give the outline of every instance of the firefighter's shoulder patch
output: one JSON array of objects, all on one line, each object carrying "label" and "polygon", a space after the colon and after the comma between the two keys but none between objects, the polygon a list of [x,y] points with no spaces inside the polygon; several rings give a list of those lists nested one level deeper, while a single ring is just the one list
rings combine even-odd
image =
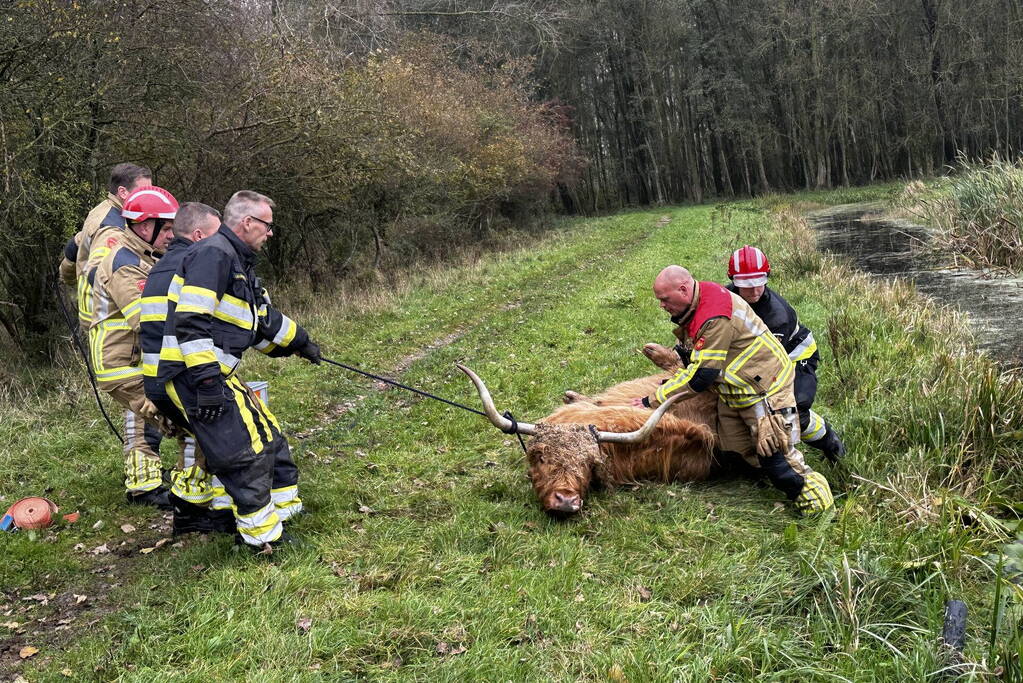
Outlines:
[{"label": "firefighter's shoulder patch", "polygon": [[693,349],[698,351],[705,347],[705,338],[701,337],[694,343]]},{"label": "firefighter's shoulder patch", "polygon": [[137,285],[139,292],[142,292],[145,288],[147,281],[147,279],[140,279],[137,284]]},{"label": "firefighter's shoulder patch", "polygon": [[116,237],[108,237],[106,241],[106,245],[108,248],[112,248],[117,245],[117,241],[118,241]]}]

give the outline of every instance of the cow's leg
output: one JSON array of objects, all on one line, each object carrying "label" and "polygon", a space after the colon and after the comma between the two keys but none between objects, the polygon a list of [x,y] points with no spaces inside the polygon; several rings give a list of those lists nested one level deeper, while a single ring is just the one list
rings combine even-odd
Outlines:
[{"label": "cow's leg", "polygon": [[643,354],[657,366],[663,370],[670,372],[675,372],[682,365],[679,357],[675,350],[655,343],[647,343],[642,350]]}]

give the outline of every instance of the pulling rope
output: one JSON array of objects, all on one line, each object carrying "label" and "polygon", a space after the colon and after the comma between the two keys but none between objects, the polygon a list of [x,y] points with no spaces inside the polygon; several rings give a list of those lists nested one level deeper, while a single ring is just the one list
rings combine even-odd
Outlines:
[{"label": "pulling rope", "polygon": [[[415,388],[388,378],[376,375],[322,356],[321,360],[327,363],[394,386],[420,395],[487,418],[486,413],[430,393]],[[516,435],[524,452],[526,448],[521,435],[517,430],[517,421],[508,410],[502,416],[511,421],[511,427],[507,430],[501,430],[505,433]]]},{"label": "pulling rope", "polygon": [[79,352],[85,364],[89,380],[91,385],[100,411],[114,436],[123,444],[124,440],[104,408],[93,373],[88,354],[78,334],[78,325],[69,312],[59,280],[54,280],[54,294],[68,326],[70,336],[74,346]]}]

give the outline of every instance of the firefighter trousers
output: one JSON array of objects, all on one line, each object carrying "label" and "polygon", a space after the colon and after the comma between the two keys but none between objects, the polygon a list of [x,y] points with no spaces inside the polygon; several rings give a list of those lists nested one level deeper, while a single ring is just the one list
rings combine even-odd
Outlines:
[{"label": "firefighter trousers", "polygon": [[[282,523],[302,511],[302,503],[298,495],[298,471],[285,438],[276,419],[265,404],[236,376],[225,378],[225,410],[217,419],[210,422],[189,419],[189,424],[198,445],[204,455],[208,471],[215,476],[233,502],[237,531],[245,543],[257,546],[279,539],[283,530]],[[168,395],[180,413],[187,416],[198,405],[195,389],[184,376],[180,375],[164,386]]]},{"label": "firefighter trousers", "polygon": [[834,428],[828,423],[815,411],[811,409],[817,392],[818,382],[816,374],[816,362],[812,360],[796,362],[793,382],[796,405],[798,411],[801,436],[803,442],[816,448],[824,449],[824,444],[829,443],[828,434],[834,432]]},{"label": "firefighter trousers", "polygon": [[161,413],[177,426],[184,434],[178,438],[182,447],[178,465],[172,475],[171,493],[181,499],[198,506],[208,507],[214,510],[231,510],[232,502],[219,479],[209,472],[203,453],[192,434],[192,426],[167,393],[163,392],[150,394],[147,386],[147,395]]},{"label": "firefighter trousers", "polygon": [[[830,486],[823,475],[813,470],[806,464],[802,454],[796,447],[800,439],[799,423],[796,418],[795,397],[791,385],[747,408],[734,408],[719,398],[718,405],[718,427],[722,451],[737,453],[751,466],[763,472],[775,487],[784,493],[802,513],[819,512],[833,506],[833,501]],[[787,445],[767,458],[756,453],[756,440],[758,423],[768,412],[779,413],[786,419]]]},{"label": "firefighter trousers", "polygon": [[126,490],[133,495],[141,494],[158,488],[162,484],[161,463],[159,451],[165,425],[156,418],[144,395],[141,376],[124,382],[101,382],[100,388],[126,409],[125,413],[124,470]]}]

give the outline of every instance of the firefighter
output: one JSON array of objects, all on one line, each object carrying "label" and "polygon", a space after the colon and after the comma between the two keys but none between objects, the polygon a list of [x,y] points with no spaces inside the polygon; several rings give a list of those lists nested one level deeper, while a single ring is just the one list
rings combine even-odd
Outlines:
[{"label": "firefighter", "polygon": [[274,308],[254,269],[254,259],[274,230],[272,199],[253,191],[239,191],[231,197],[224,209],[223,224],[217,234],[186,249],[168,292],[167,318],[157,375],[178,411],[186,416],[211,474],[215,475],[233,501],[236,527],[240,540],[256,549],[270,552],[275,545],[290,541],[281,524],[303,510],[297,487],[298,471],[277,419],[236,373],[243,352],[251,346],[271,356],[298,355],[314,363],[320,363],[320,351],[305,330]]},{"label": "firefighter", "polygon": [[150,505],[170,510],[167,488],[163,487],[159,453],[145,437],[145,421],[161,424],[156,408],[144,395],[138,336],[140,324],[141,296],[149,271],[172,238],[171,230],[178,206],[176,199],[164,188],[149,186],[135,191],[126,199],[121,213],[127,224],[110,251],[88,275],[92,289],[89,340],[91,364],[99,387],[128,410],[124,447],[126,499],[129,503]]},{"label": "firefighter", "polygon": [[731,282],[726,288],[742,297],[779,340],[795,366],[794,389],[799,416],[802,441],[820,450],[830,461],[835,462],[846,454],[846,449],[835,429],[811,408],[816,395],[818,383],[816,373],[820,357],[812,332],[800,322],[792,306],[779,294],[767,286],[771,268],[766,255],[757,247],[747,245],[733,252],[728,262],[727,272]]},{"label": "firefighter", "polygon": [[782,345],[743,299],[716,283],[707,281],[697,282],[686,269],[673,264],[662,270],[653,283],[654,294],[677,327],[674,332],[691,361],[660,386],[653,395],[633,399],[633,405],[656,407],[675,394],[692,395],[712,388],[718,394],[718,425],[722,451],[738,454],[750,465],[764,472],[773,485],[784,493],[802,514],[821,512],[833,506],[832,492],[825,477],[808,466],[796,446],[799,440],[799,427],[793,388],[794,366]]},{"label": "firefighter", "polygon": [[66,244],[59,270],[62,281],[69,286],[76,287],[80,321],[83,333],[87,335],[90,322],[91,296],[86,275],[108,253],[114,243],[107,244],[109,238],[118,238],[125,225],[125,221],[121,214],[123,203],[135,190],[152,184],[152,172],[147,168],[128,163],[121,163],[112,167],[107,187],[108,197],[89,212],[80,231]]},{"label": "firefighter", "polygon": [[[142,187],[151,185],[152,173],[148,168],[129,163],[120,163],[111,169],[107,187],[107,198],[92,209],[87,216],[80,231],[66,243],[59,269],[60,277],[65,284],[75,288],[78,316],[82,337],[87,340],[91,318],[91,283],[88,276],[117,242],[125,224],[121,211],[124,202],[130,194]],[[147,442],[151,450],[158,451],[162,436],[157,428],[126,410],[125,419],[125,432],[133,430],[137,424],[143,423]]]},{"label": "firefighter", "polygon": [[[159,358],[167,315],[168,292],[174,275],[188,247],[198,241],[216,234],[220,227],[220,212],[202,203],[190,202],[179,205],[172,228],[173,238],[164,254],[149,273],[142,293],[140,313],[140,336],[143,382],[146,396],[152,401],[159,411],[183,430],[189,430],[187,418],[178,411],[157,378]],[[173,535],[194,532],[224,531],[233,532],[234,526],[231,502],[219,481],[207,472],[201,451],[196,448],[194,437],[182,433],[179,437],[180,458],[172,474],[169,501],[173,508]]]}]

